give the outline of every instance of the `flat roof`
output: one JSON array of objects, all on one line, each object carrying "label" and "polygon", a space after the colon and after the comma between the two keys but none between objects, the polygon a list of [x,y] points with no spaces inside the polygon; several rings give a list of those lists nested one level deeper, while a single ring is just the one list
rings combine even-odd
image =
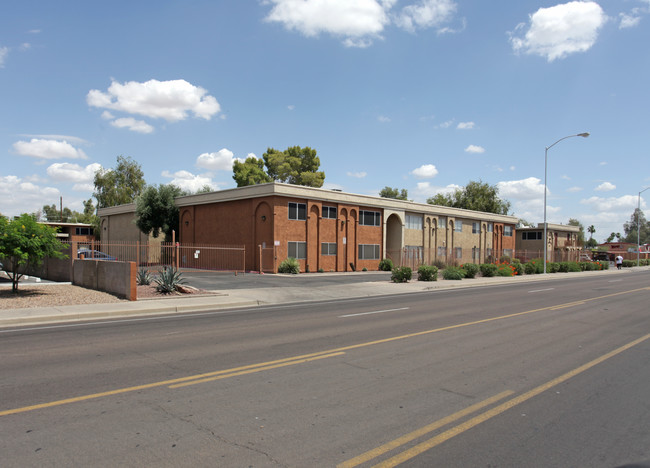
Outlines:
[{"label": "flat roof", "polygon": [[[512,216],[428,204],[361,194],[354,194],[335,190],[272,182],[272,183],[254,185],[192,195],[182,196],[175,199],[176,205],[180,207],[208,204],[271,196],[280,196],[290,198],[308,199],[341,204],[346,204],[424,214],[458,217],[512,224],[517,224],[518,218]],[[102,210],[102,215],[110,214]]]}]

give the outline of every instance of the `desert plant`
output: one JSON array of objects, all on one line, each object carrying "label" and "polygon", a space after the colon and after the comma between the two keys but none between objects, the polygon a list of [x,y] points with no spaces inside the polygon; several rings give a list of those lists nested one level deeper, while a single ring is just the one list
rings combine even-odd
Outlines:
[{"label": "desert plant", "polygon": [[543,266],[544,266],[541,258],[537,258],[530,261],[525,264],[524,267],[525,274],[541,274],[543,271]]},{"label": "desert plant", "polygon": [[295,258],[289,257],[281,262],[278,268],[278,273],[299,274],[300,270],[300,264]]},{"label": "desert plant", "polygon": [[524,274],[524,268],[521,262],[518,258],[513,258],[511,262],[511,264],[515,269],[515,275],[519,275],[519,276]]},{"label": "desert plant", "polygon": [[319,268],[318,271],[318,273],[324,273],[324,269],[323,268]]},{"label": "desert plant", "polygon": [[446,265],[445,265],[444,261],[440,260],[441,259],[437,259],[432,262],[432,266],[435,266],[438,270],[442,270],[444,269]]},{"label": "desert plant", "polygon": [[406,267],[402,266],[403,267],[397,267],[392,270],[391,281],[397,283],[401,283],[408,282],[412,277],[412,270],[410,267]]},{"label": "desert plant", "polygon": [[363,272],[367,272],[369,270],[365,267],[363,267],[362,270]]},{"label": "desert plant", "polygon": [[421,265],[418,269],[418,281],[437,281],[438,271],[438,267],[431,265]]},{"label": "desert plant", "polygon": [[443,270],[443,278],[446,280],[462,280],[464,277],[464,270],[458,267],[450,266]]},{"label": "desert plant", "polygon": [[516,274],[516,270],[514,266],[508,263],[503,262],[498,264],[497,265],[497,275],[500,276],[506,277],[515,276]]},{"label": "desert plant", "polygon": [[623,262],[622,266],[626,268],[628,268],[636,266],[636,261],[628,260],[623,260]]},{"label": "desert plant", "polygon": [[379,270],[382,271],[392,271],[394,267],[394,265],[391,259],[385,258],[380,261],[379,266]]},{"label": "desert plant", "polygon": [[136,276],[136,281],[138,285],[150,285],[153,280],[153,275],[145,268],[141,268],[137,271]]},{"label": "desert plant", "polygon": [[546,267],[547,273],[556,273],[559,271],[560,265],[558,262],[547,262],[547,269]]},{"label": "desert plant", "polygon": [[467,263],[463,265],[461,265],[461,269],[463,270],[465,278],[475,278],[477,274],[479,271],[479,266],[475,264],[471,263]]},{"label": "desert plant", "polygon": [[172,267],[168,267],[158,272],[158,276],[154,280],[157,285],[156,290],[164,294],[170,294],[176,292],[178,286],[185,283],[185,281],[182,277],[181,272],[176,269]]},{"label": "desert plant", "polygon": [[486,263],[479,265],[479,269],[483,277],[492,277],[496,275],[498,271],[498,268],[496,264],[492,263]]}]

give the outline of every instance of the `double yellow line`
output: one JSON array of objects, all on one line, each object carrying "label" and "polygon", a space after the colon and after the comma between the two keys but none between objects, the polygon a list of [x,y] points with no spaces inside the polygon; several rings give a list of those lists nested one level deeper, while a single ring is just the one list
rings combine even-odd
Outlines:
[{"label": "double yellow line", "polygon": [[[399,453],[384,461],[373,466],[384,468],[394,467],[413,458],[418,455],[439,445],[448,440],[526,401],[555,386],[649,339],[650,333],[624,345],[583,365],[576,368],[531,390],[513,398],[474,417],[429,439]],[[362,454],[338,465],[337,468],[353,468],[398,448],[477,411],[513,394],[513,391],[505,391],[501,393],[421,428]]]},{"label": "double yellow line", "polygon": [[610,297],[642,291],[650,290],[649,286],[645,287],[586,299],[563,304],[536,309],[438,328],[356,344],[320,352],[260,363],[229,369],[216,371],[185,377],[107,391],[18,408],[0,411],[0,417],[4,416],[80,402],[121,394],[153,388],[167,386],[172,389],[237,376],[299,364],[341,355],[350,350],[407,339],[450,330],[526,315],[547,310],[556,310]]}]

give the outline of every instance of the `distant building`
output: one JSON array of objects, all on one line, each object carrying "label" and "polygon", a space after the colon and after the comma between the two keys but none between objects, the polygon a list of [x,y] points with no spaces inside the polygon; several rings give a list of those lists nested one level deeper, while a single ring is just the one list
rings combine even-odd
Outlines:
[{"label": "distant building", "polygon": [[[579,254],[583,247],[578,244],[578,236],[581,229],[577,226],[547,223],[547,261],[558,261],[579,260]],[[518,258],[524,263],[536,258],[543,258],[544,254],[544,223],[539,223],[537,227],[530,227],[518,228],[516,238],[515,246]]]},{"label": "distant building", "polygon": [[56,229],[57,231],[57,238],[62,241],[81,242],[91,242],[97,239],[96,238],[93,225],[89,224],[81,223],[51,222],[40,222],[40,224],[46,225]]}]

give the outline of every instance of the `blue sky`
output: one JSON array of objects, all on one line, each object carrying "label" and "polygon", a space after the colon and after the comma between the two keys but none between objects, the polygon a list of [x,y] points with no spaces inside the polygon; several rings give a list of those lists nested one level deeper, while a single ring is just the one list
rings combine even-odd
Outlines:
[{"label": "blue sky", "polygon": [[[0,214],[9,215],[36,211],[45,204],[60,204],[82,211],[82,201],[93,195],[92,177],[98,167],[114,168],[118,154],[131,157],[141,164],[148,184],[172,183],[193,191],[207,184],[218,190],[234,187],[232,161],[253,154],[260,158],[268,147],[310,146],[318,151],[327,188],[375,195],[385,186],[407,189],[411,199],[418,202],[476,180],[499,185],[501,196],[512,203],[513,214],[535,224],[543,220],[544,149],[562,137],[588,131],[590,138],[567,138],[549,150],[548,187],[548,221],[562,223],[576,217],[585,227],[594,224],[598,241],[622,229],[637,205],[639,191],[649,186],[648,151],[650,52],[650,0],[553,1],[413,0],[116,1],[108,3],[77,1],[58,2],[25,0],[7,3],[0,8]],[[650,198],[650,190],[641,196],[642,210]]]}]

